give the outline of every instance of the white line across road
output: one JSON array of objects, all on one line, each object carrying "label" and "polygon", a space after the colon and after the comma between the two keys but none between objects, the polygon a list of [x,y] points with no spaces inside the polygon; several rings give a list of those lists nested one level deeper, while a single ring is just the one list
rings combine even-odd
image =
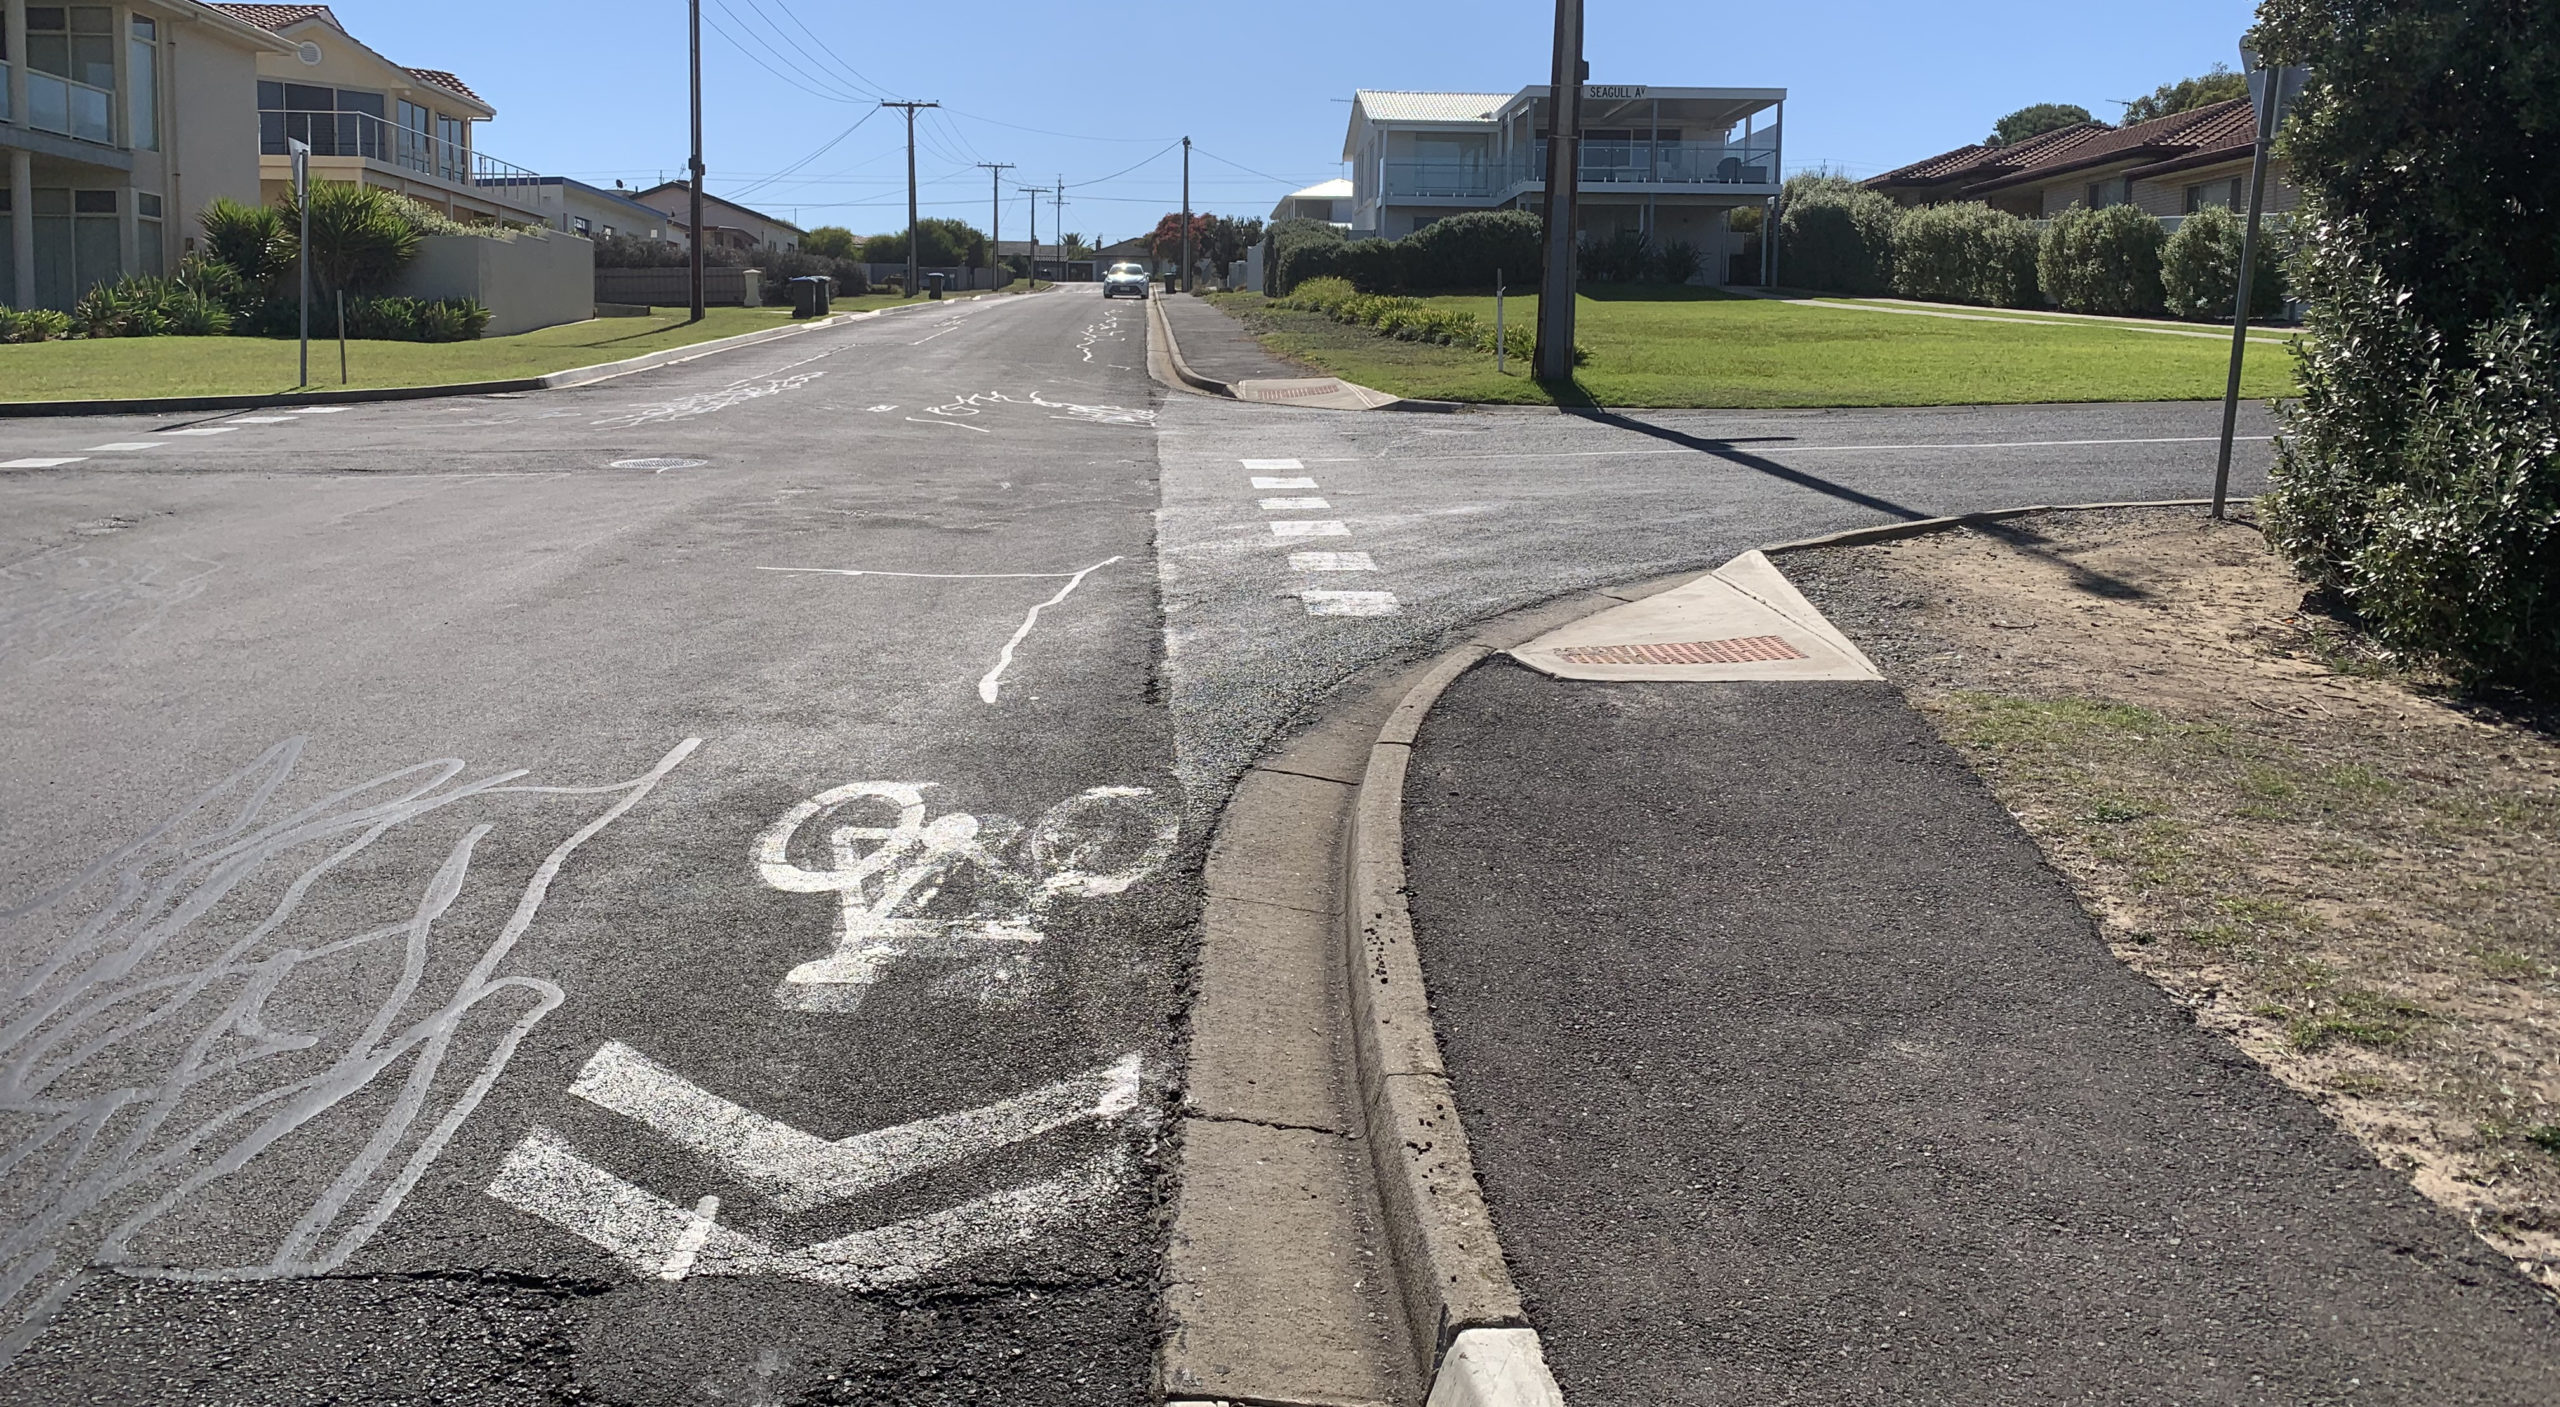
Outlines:
[{"label": "white line across road", "polygon": [[1326,572],[1366,572],[1378,570],[1370,553],[1363,552],[1295,552],[1290,555],[1291,570]]},{"label": "white line across road", "polygon": [[46,457],[24,458],[0,463],[0,469],[39,469],[52,468],[82,462],[86,456],[70,456],[68,457]]},{"label": "white line across road", "polygon": [[1299,593],[1309,615],[1325,616],[1384,616],[1398,614],[1401,604],[1391,592],[1325,590],[1309,589]]},{"label": "white line across road", "polygon": [[139,452],[163,447],[166,442],[114,442],[90,447],[91,453],[122,452]]},{"label": "white line across road", "polygon": [[[1401,604],[1392,592],[1303,588],[1297,593],[1307,615],[1345,617],[1379,617],[1400,614]],[[1299,551],[1288,556],[1292,572],[1375,572],[1378,566],[1367,552]],[[1337,520],[1278,520],[1268,524],[1277,539],[1351,536],[1347,523]],[[1264,512],[1323,510],[1332,505],[1323,497],[1274,497],[1260,499],[1258,506]],[[1313,489],[1319,486],[1314,478],[1253,476],[1254,489]],[[1246,469],[1303,469],[1303,461],[1296,459],[1242,459]]]},{"label": "white line across road", "polygon": [[227,424],[223,425],[181,428],[158,432],[172,436],[192,436],[199,437],[232,433],[236,432],[237,426]]},{"label": "white line across road", "polygon": [[1269,526],[1276,537],[1286,539],[1321,537],[1346,537],[1350,535],[1349,529],[1344,522],[1336,520],[1297,521],[1283,520],[1270,522]]},{"label": "white line across road", "polygon": [[1275,497],[1260,500],[1259,507],[1261,511],[1270,512],[1301,511],[1322,511],[1330,508],[1329,500],[1319,497]]},{"label": "white line across road", "polygon": [[1257,476],[1250,481],[1255,490],[1310,490],[1317,487],[1317,481],[1310,477],[1285,477]]}]

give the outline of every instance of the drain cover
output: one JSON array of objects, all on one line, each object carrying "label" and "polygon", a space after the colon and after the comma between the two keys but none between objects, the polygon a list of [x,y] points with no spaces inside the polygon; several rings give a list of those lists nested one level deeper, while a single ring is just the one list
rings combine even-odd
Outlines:
[{"label": "drain cover", "polygon": [[687,458],[637,458],[611,462],[609,467],[620,469],[650,470],[663,472],[668,470],[685,469],[704,466],[709,461]]},{"label": "drain cover", "polygon": [[1695,642],[1558,648],[1554,653],[1563,662],[1584,665],[1701,665],[1800,660],[1808,657],[1783,638],[1775,635]]}]

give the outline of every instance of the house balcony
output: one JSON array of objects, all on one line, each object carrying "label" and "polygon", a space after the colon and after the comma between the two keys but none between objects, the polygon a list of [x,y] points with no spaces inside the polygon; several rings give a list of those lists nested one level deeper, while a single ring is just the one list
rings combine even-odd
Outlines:
[{"label": "house balcony", "polygon": [[22,119],[8,110],[9,64],[0,64],[0,120],[21,120],[27,128],[107,146],[115,145],[114,94],[110,91],[30,68],[25,75],[26,112]]},{"label": "house balcony", "polygon": [[538,173],[429,132],[403,127],[363,112],[261,111],[260,116],[261,171],[268,181],[289,176],[289,141],[302,141],[310,147],[313,177],[387,186],[452,211],[457,218],[485,217],[544,224],[545,218],[533,202],[540,185]]},{"label": "house balcony", "polygon": [[[1585,142],[1580,150],[1579,183],[1583,189],[1607,188],[1647,193],[1726,193],[1749,196],[1774,193],[1778,183],[1779,149],[1774,129],[1744,142]],[[1431,201],[1500,202],[1544,188],[1546,145],[1542,140],[1519,150],[1478,160],[1390,160],[1385,163],[1383,194],[1388,201]]]}]

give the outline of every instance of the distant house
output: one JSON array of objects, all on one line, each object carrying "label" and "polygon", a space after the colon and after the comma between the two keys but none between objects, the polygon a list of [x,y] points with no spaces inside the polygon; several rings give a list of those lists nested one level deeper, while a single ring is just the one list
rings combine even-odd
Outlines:
[{"label": "distant house", "polygon": [[[1576,213],[1580,228],[1599,238],[1637,231],[1659,243],[1686,242],[1700,249],[1710,280],[1719,278],[1743,243],[1728,219],[1735,208],[1758,206],[1780,191],[1784,89],[1593,85],[1584,86]],[[1352,165],[1351,198],[1335,207],[1354,235],[1401,238],[1445,216],[1466,211],[1541,208],[1544,192],[1550,90],[1541,84],[1509,94],[1361,90],[1354,97],[1341,158]]]},{"label": "distant house", "polygon": [[629,190],[609,190],[560,176],[543,176],[515,192],[538,210],[547,226],[592,239],[620,235],[667,243],[682,244],[681,230],[664,212],[638,201]]},{"label": "distant house", "polygon": [[1355,195],[1353,181],[1338,178],[1295,191],[1280,200],[1271,211],[1270,220],[1311,219],[1337,224],[1348,228]]},{"label": "distant house", "polygon": [[218,198],[257,203],[261,171],[248,135],[256,122],[255,87],[261,59],[291,59],[295,46],[225,10],[186,0],[133,0],[122,6],[43,6],[0,0],[6,23],[0,41],[0,305],[68,310],[88,288],[132,274],[164,274],[199,232],[193,217]]},{"label": "distant house", "polygon": [[494,108],[450,70],[409,67],[381,54],[352,35],[327,5],[216,4],[216,9],[286,40],[281,52],[261,53],[257,65],[256,92],[261,190],[269,201],[290,192],[292,141],[310,146],[312,179],[387,187],[464,221],[542,223],[539,212],[518,189],[538,179],[535,173],[478,150],[474,129],[497,116]]},{"label": "distant house", "polygon": [[[1977,200],[2028,218],[2045,218],[2075,206],[2094,208],[2130,203],[2155,216],[2178,218],[2207,206],[2244,207],[2256,141],[2256,121],[2250,100],[2242,98],[2119,128],[2093,122],[2079,124],[2005,146],[1974,144],[1898,168],[1862,183],[1906,206]],[[2279,156],[2271,162],[2266,209],[2292,210],[2297,199]]]},{"label": "distant house", "polygon": [[[705,250],[745,255],[760,250],[797,250],[805,232],[795,225],[707,193],[704,198]],[[631,199],[665,214],[672,229],[683,233],[690,218],[690,185],[684,182],[668,181],[631,195]]]}]

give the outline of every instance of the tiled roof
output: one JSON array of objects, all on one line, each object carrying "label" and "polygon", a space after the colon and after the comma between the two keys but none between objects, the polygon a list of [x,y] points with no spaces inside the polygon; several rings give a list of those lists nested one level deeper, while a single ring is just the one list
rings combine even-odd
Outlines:
[{"label": "tiled roof", "polygon": [[486,101],[457,76],[449,71],[420,68],[408,68],[407,72],[425,82],[460,94],[485,105]]},{"label": "tiled roof", "polygon": [[[349,33],[327,5],[283,5],[222,3],[209,6],[264,29],[278,33],[291,26],[313,19],[321,20],[344,33]],[[487,106],[487,102],[456,75],[448,71],[422,68],[405,68],[407,72],[421,81],[450,91]]]},{"label": "tiled roof", "polygon": [[1490,121],[1495,110],[1515,95],[1506,93],[1425,92],[1358,90],[1355,96],[1361,108],[1372,121],[1393,122],[1449,122]]},{"label": "tiled roof", "polygon": [[232,15],[258,27],[274,32],[308,19],[319,18],[343,30],[343,26],[326,5],[286,5],[219,3],[208,6]]},{"label": "tiled roof", "polygon": [[2249,152],[2255,140],[2253,108],[2247,99],[2241,98],[2120,128],[2091,123],[2061,129],[2001,148],[1977,144],[1909,165],[1867,181],[1868,186],[1961,184],[1967,195],[2024,184],[2115,161],[2146,160],[2166,167],[2202,153]]}]

